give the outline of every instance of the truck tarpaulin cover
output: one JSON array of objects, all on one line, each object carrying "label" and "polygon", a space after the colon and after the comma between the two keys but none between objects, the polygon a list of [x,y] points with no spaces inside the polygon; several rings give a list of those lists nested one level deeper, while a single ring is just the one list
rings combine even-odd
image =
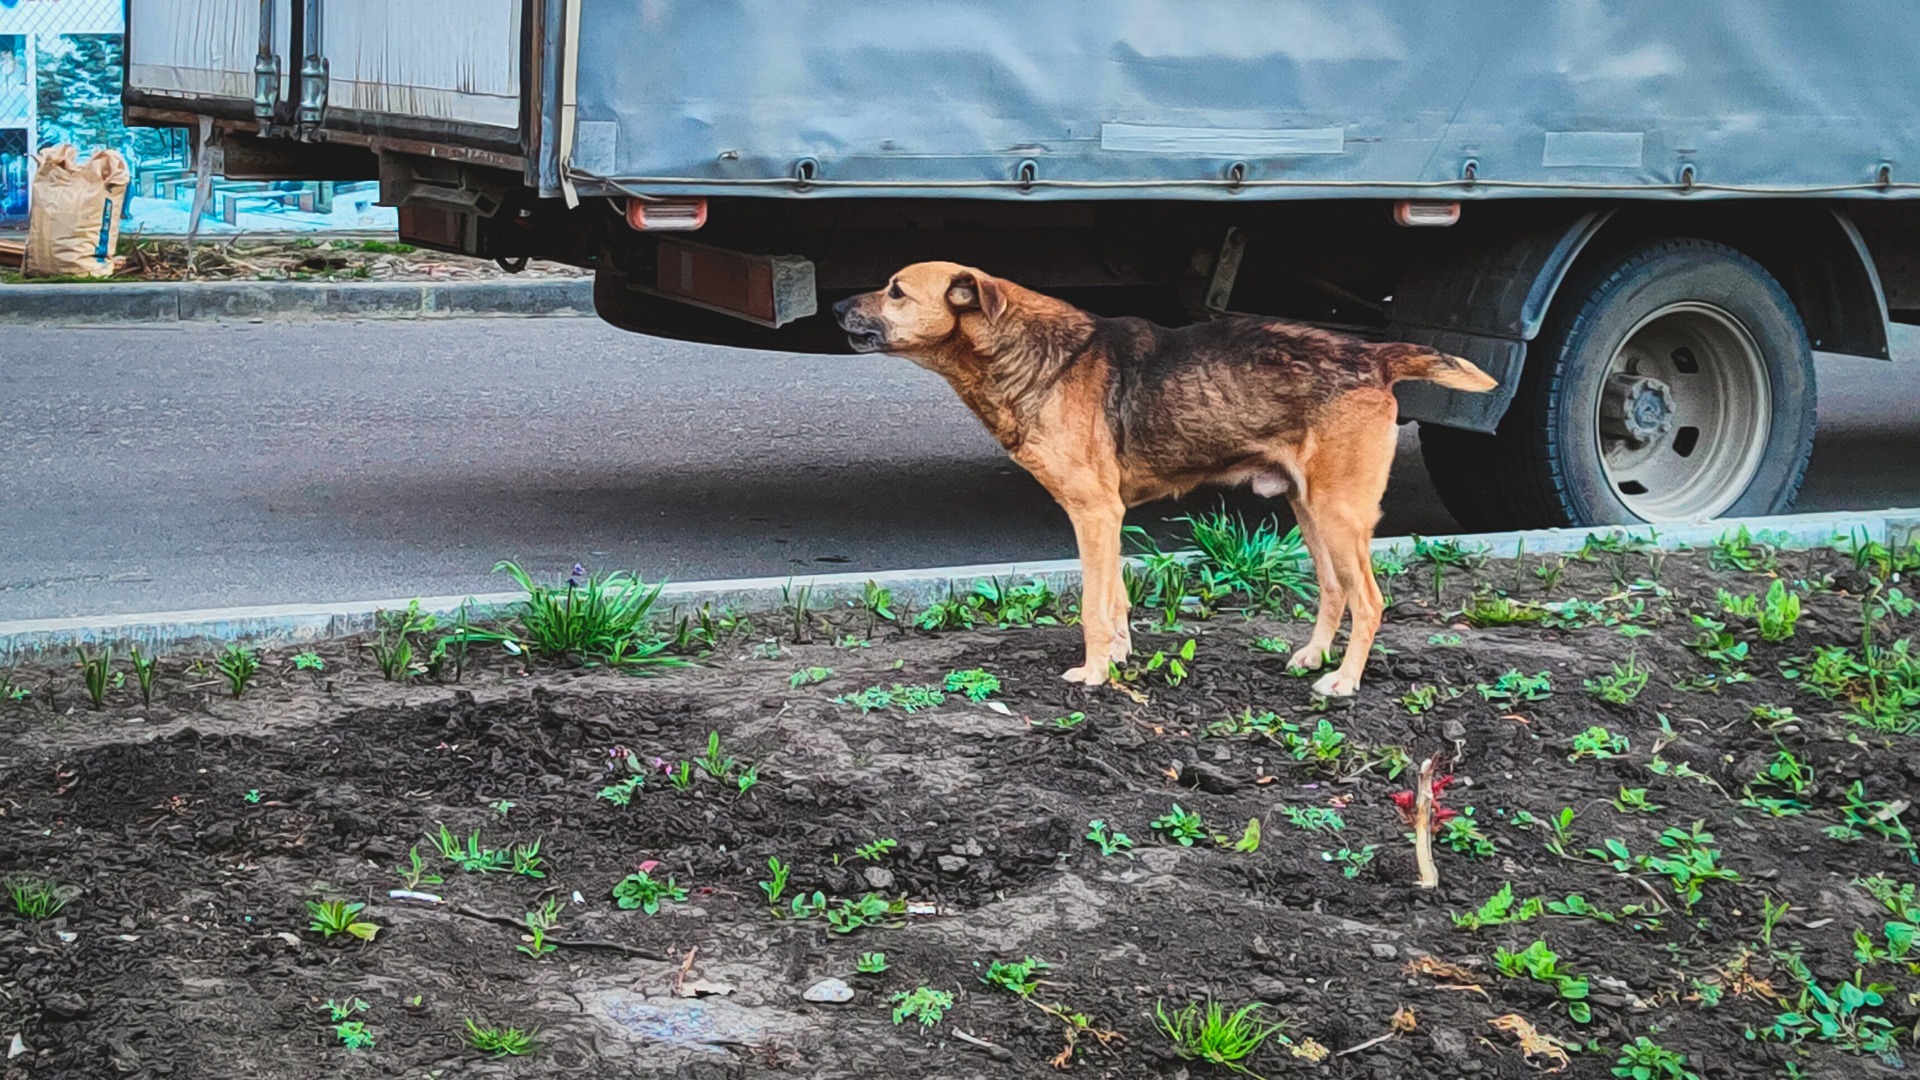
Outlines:
[{"label": "truck tarpaulin cover", "polygon": [[[570,166],[580,190],[701,194],[805,192],[809,195],[957,195],[1036,199],[1104,197],[1254,198],[1359,195],[1577,194],[1584,188],[1683,199],[1816,188],[1866,198],[1920,179],[1920,17],[1899,0],[1688,0],[1684,3],[1517,0],[967,0],[649,0],[627,3],[581,2],[577,110]],[[1457,187],[1470,161],[1477,185]]]}]

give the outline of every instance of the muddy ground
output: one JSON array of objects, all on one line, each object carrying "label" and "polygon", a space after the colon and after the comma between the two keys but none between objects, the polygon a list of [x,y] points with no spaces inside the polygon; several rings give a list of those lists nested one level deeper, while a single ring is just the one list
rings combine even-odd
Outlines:
[{"label": "muddy ground", "polygon": [[[68,888],[72,900],[48,920],[0,913],[0,1043],[21,1036],[0,1077],[14,1078],[628,1075],[648,1077],[1023,1077],[1049,1074],[1067,1028],[1041,1005],[1091,1017],[1067,1070],[1089,1078],[1229,1075],[1178,1056],[1153,1017],[1190,1001],[1265,1002],[1285,1030],[1243,1064],[1262,1077],[1523,1077],[1555,1065],[1551,1047],[1525,1058],[1504,1016],[1563,1042],[1567,1077],[1610,1077],[1621,1045],[1646,1035],[1703,1077],[1885,1076],[1912,1047],[1920,981],[1904,961],[1856,958],[1856,929],[1881,945],[1890,914],[1855,879],[1920,880],[1910,845],[1830,836],[1855,781],[1891,829],[1920,785],[1920,742],[1844,719],[1851,706],[1788,678],[1819,645],[1858,646],[1864,578],[1842,554],[1787,553],[1773,573],[1712,570],[1707,553],[1575,559],[1549,589],[1532,572],[1542,559],[1449,571],[1436,602],[1429,566],[1389,579],[1396,601],[1359,697],[1323,703],[1259,639],[1305,640],[1300,620],[1224,612],[1165,631],[1144,611],[1135,648],[1171,652],[1197,638],[1187,678],[1169,686],[1164,665],[1123,690],[1068,687],[1057,675],[1078,660],[1077,628],[1049,626],[929,633],[842,612],[794,639],[790,617],[736,628],[694,666],[654,678],[535,664],[478,645],[461,681],[385,682],[359,640],[322,645],[323,671],[296,670],[291,650],[270,655],[247,695],[235,701],[204,658],[163,659],[151,708],[128,681],[93,710],[72,667],[13,671],[24,698],[0,705],[0,874],[32,874]],[[1440,888],[1418,889],[1411,836],[1392,800],[1434,754],[1455,777],[1442,802],[1472,814],[1492,854],[1437,849]],[[1807,589],[1794,638],[1765,644],[1750,619],[1718,615],[1749,652],[1734,661],[1703,658],[1689,612],[1720,613],[1716,590],[1762,594],[1775,573]],[[1467,627],[1459,613],[1477,583],[1529,600],[1601,599],[1614,625]],[[1707,880],[1692,907],[1660,870],[1608,866],[1610,837],[1637,856],[1679,853],[1658,837],[1698,821],[1732,880]],[[868,712],[834,698],[979,668],[1001,681],[987,700]],[[1889,986],[1832,1032],[1766,1034],[1814,981],[1831,996],[1857,972]],[[441,825],[494,849],[539,840],[544,877],[459,871],[428,839]],[[1500,975],[1493,954],[1541,939],[1588,988],[1589,1020],[1578,1022],[1551,982]],[[1454,925],[1509,882],[1518,898],[1582,896],[1614,922],[1554,913],[1471,931]],[[790,908],[815,893],[904,903],[849,934]],[[689,891],[652,915],[615,906],[613,886],[645,862]],[[327,941],[308,927],[307,900],[365,901],[375,939]],[[491,1059],[465,1046],[464,1018],[540,1029],[532,1056]],[[1608,705],[1582,687],[1630,656],[1653,676],[1630,705]],[[952,994],[952,1009],[930,1027],[893,1023],[891,996],[923,986]],[[1050,963],[1030,1000],[981,981],[988,964],[1034,956]],[[654,767],[701,756],[713,731],[735,766],[680,789]],[[534,960],[516,918],[558,900],[557,952]],[[1549,674],[1550,696],[1491,700],[1477,688],[1511,671]],[[416,845],[442,903],[390,898]],[[323,1003],[358,999],[371,1047],[347,1049]],[[1177,803],[1206,822],[1192,847],[1171,842],[1151,825]],[[1800,793],[1757,781],[1786,749],[1813,775]],[[1569,756],[1592,725],[1627,738],[1609,757]],[[628,753],[647,777],[624,808],[595,794],[628,774]],[[1298,745],[1325,719],[1345,740],[1326,763]],[[1345,829],[1311,833],[1289,822],[1287,810],[1335,810]],[[1109,857],[1084,836],[1097,818],[1136,843]],[[762,894],[770,857],[792,867],[777,910]],[[810,1003],[802,994],[830,977],[852,991],[845,1003]],[[1438,702],[1414,716],[1402,699],[1415,684],[1438,687]],[[1910,633],[1920,617],[1892,614],[1877,627],[1884,640]],[[1557,855],[1547,820],[1568,806],[1576,815]],[[1655,811],[1615,807],[1623,788],[1642,788]],[[1263,825],[1257,851],[1234,850],[1251,819]],[[1335,851],[1375,852],[1346,877]],[[1762,912],[1791,904],[1764,944]],[[868,952],[885,952],[887,971],[856,972]],[[818,682],[790,685],[805,668],[832,669]]]}]

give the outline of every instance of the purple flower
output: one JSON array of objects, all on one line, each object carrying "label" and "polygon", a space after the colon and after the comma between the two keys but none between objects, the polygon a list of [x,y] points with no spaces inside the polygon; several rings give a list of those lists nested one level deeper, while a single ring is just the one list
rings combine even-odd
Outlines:
[{"label": "purple flower", "polygon": [[576,563],[572,568],[568,581],[569,587],[578,588],[583,584],[583,580],[586,576],[586,572],[582,564]]}]

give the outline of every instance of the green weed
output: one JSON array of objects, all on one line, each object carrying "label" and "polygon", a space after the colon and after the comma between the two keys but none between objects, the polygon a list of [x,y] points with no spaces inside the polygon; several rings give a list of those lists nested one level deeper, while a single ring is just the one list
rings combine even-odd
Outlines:
[{"label": "green weed", "polygon": [[1169,813],[1153,820],[1149,825],[1168,839],[1185,847],[1191,847],[1196,840],[1205,838],[1207,833],[1200,815],[1183,809],[1179,804],[1175,803]]},{"label": "green weed", "polygon": [[1583,681],[1584,687],[1598,699],[1607,703],[1624,706],[1632,703],[1646,687],[1651,673],[1649,669],[1639,667],[1634,654],[1630,653],[1626,666],[1613,661],[1611,674]]},{"label": "green weed", "polygon": [[622,879],[612,890],[617,906],[626,910],[638,909],[649,915],[656,914],[663,902],[683,902],[687,896],[687,890],[679,885],[670,874],[664,881],[653,879],[647,870],[638,870]]},{"label": "green weed", "polygon": [[306,901],[306,907],[310,920],[310,929],[320,933],[328,940],[343,934],[365,941],[372,941],[381,927],[359,918],[359,913],[366,909],[366,903],[338,900],[323,901]]},{"label": "green weed", "polygon": [[1488,926],[1502,925],[1527,921],[1540,916],[1543,910],[1543,902],[1537,896],[1520,901],[1516,900],[1511,882],[1507,882],[1474,912],[1450,914],[1456,928],[1475,930]]},{"label": "green weed", "polygon": [[1285,1026],[1279,1021],[1266,1021],[1261,1012],[1268,1007],[1263,1003],[1248,1004],[1232,1012],[1209,998],[1205,1003],[1191,1003],[1182,1011],[1168,1013],[1160,1002],[1156,1002],[1156,1021],[1160,1029],[1174,1045],[1175,1052],[1183,1058],[1220,1066],[1244,1075],[1253,1075],[1244,1063]]},{"label": "green weed", "polygon": [[217,656],[216,667],[227,680],[232,698],[240,698],[259,669],[258,655],[252,650],[235,643]]},{"label": "green weed", "polygon": [[1099,847],[1103,856],[1110,857],[1116,854],[1122,854],[1134,847],[1134,842],[1126,834],[1109,830],[1107,823],[1099,819],[1095,819],[1089,822],[1089,830],[1085,838]]},{"label": "green weed", "polygon": [[501,1027],[482,1022],[477,1024],[473,1018],[462,1018],[467,1029],[466,1040],[471,1049],[498,1057],[517,1057],[529,1055],[535,1050],[539,1028],[524,1030],[514,1027]]},{"label": "green weed", "polygon": [[943,1019],[953,1003],[953,996],[950,992],[935,990],[923,985],[911,991],[896,992],[891,999],[894,1004],[892,1015],[894,1024],[898,1026],[910,1019],[919,1023],[923,1029],[931,1029]]}]

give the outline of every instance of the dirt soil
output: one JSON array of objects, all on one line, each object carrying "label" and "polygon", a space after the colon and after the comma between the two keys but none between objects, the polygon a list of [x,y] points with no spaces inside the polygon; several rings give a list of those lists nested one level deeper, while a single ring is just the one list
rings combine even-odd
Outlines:
[{"label": "dirt soil", "polygon": [[[1620,1045],[1647,1035],[1704,1078],[1895,1075],[1879,1057],[1818,1038],[1758,1038],[1802,997],[1789,953],[1829,992],[1857,972],[1855,929],[1879,939],[1888,915],[1854,879],[1920,880],[1911,851],[1873,835],[1847,843],[1829,836],[1854,781],[1894,820],[1920,787],[1920,742],[1845,722],[1844,709],[1783,677],[1782,660],[1859,641],[1860,578],[1836,552],[1788,553],[1778,574],[1813,585],[1793,640],[1770,645],[1733,617],[1752,680],[1705,692],[1672,685],[1718,667],[1690,650],[1690,611],[1718,612],[1715,591],[1764,592],[1769,574],[1709,571],[1706,553],[1667,556],[1631,638],[1614,626],[1465,628],[1457,614],[1477,581],[1532,599],[1601,598],[1652,572],[1645,554],[1573,562],[1551,593],[1510,561],[1448,576],[1437,606],[1426,566],[1390,581],[1397,600],[1359,697],[1321,704],[1257,639],[1305,640],[1304,622],[1229,614],[1135,636],[1147,655],[1198,638],[1187,679],[1169,687],[1163,666],[1124,691],[1070,687],[1057,676],[1078,660],[1078,629],[1056,626],[935,633],[879,625],[864,648],[767,616],[691,667],[656,679],[536,664],[479,647],[461,682],[384,682],[360,640],[322,645],[325,671],[295,670],[291,651],[269,655],[247,695],[234,701],[204,659],[164,658],[150,709],[128,682],[91,709],[73,667],[13,672],[28,697],[0,705],[0,874],[39,874],[72,889],[71,903],[49,920],[0,913],[0,1046],[19,1033],[6,1080],[98,1077],[545,1076],[926,1078],[1051,1076],[1066,1026],[1039,1006],[1059,1005],[1115,1037],[1081,1036],[1066,1074],[1111,1078],[1231,1075],[1179,1057],[1155,1025],[1156,1004],[1264,1002],[1286,1028],[1244,1064],[1261,1077],[1526,1077],[1555,1066],[1551,1047],[1528,1057],[1495,1018],[1517,1016],[1566,1047],[1565,1077],[1610,1077]],[[1417,888],[1413,844],[1392,798],[1413,782],[1396,764],[1438,754],[1455,778],[1441,800],[1472,815],[1496,851],[1482,858],[1437,845],[1438,889]],[[1698,821],[1738,880],[1708,880],[1690,912],[1667,876],[1584,853],[1616,837],[1635,855],[1667,853],[1658,836]],[[979,667],[1002,681],[989,699],[865,713],[833,699],[875,686],[931,684]],[[1499,974],[1493,954],[1541,939],[1590,987],[1591,1020],[1579,1023],[1549,983]],[[539,839],[545,877],[459,871],[429,841],[441,825],[496,849]],[[1510,881],[1518,898],[1582,896],[1616,922],[1556,914],[1469,931],[1454,924]],[[1784,747],[1813,772],[1802,813],[1780,817],[1740,802]],[[1865,978],[1893,985],[1873,1007],[1910,1059],[1920,981],[1904,963],[1875,960]],[[907,902],[876,925],[843,934],[789,906],[813,894]],[[689,892],[652,915],[615,906],[614,885],[647,861]],[[365,901],[374,941],[326,940],[308,928],[307,900]],[[1337,761],[1295,760],[1282,727],[1244,731],[1248,710],[1312,731],[1323,718],[1346,738]],[[490,1059],[464,1045],[465,1017],[540,1030],[532,1057]],[[1606,705],[1581,686],[1632,654],[1653,680],[1631,705]],[[728,783],[695,770],[683,792],[649,765],[699,757],[713,731],[737,764]],[[931,1027],[893,1022],[891,996],[921,986],[952,993],[952,1010]],[[981,981],[987,964],[1033,956],[1051,964],[1029,1001]],[[414,846],[438,876],[440,904],[389,897]],[[517,918],[558,899],[557,952],[531,959]],[[1503,703],[1476,690],[1508,672],[1549,673],[1551,696]],[[346,1049],[323,1002],[357,999],[372,1047]],[[1176,803],[1204,818],[1206,835],[1183,847],[1150,826]],[[1574,736],[1597,724],[1629,740],[1613,757],[1571,759]],[[595,795],[625,773],[629,750],[649,774],[625,808]],[[1415,683],[1465,691],[1415,716],[1400,700]],[[1344,832],[1310,832],[1289,823],[1287,810],[1337,810]],[[758,886],[773,857],[792,867],[777,915]],[[1096,818],[1137,845],[1108,857],[1084,837]],[[850,1001],[814,1003],[802,995],[825,978],[847,983]],[[1559,856],[1546,820],[1566,806],[1577,814]],[[1644,788],[1655,813],[1614,807],[1622,788]],[[1377,848],[1350,879],[1332,852]],[[1257,851],[1234,850],[1250,819],[1264,826]],[[1763,945],[1764,905],[1792,905]],[[839,612],[837,633],[868,634],[862,614]],[[866,952],[885,952],[887,971],[855,972]],[[832,674],[796,689],[789,677],[812,666]],[[1761,705],[1792,707],[1796,718],[1755,718]],[[855,849],[884,838],[898,844],[866,860]],[[738,792],[743,763],[758,767],[758,784]]]}]

